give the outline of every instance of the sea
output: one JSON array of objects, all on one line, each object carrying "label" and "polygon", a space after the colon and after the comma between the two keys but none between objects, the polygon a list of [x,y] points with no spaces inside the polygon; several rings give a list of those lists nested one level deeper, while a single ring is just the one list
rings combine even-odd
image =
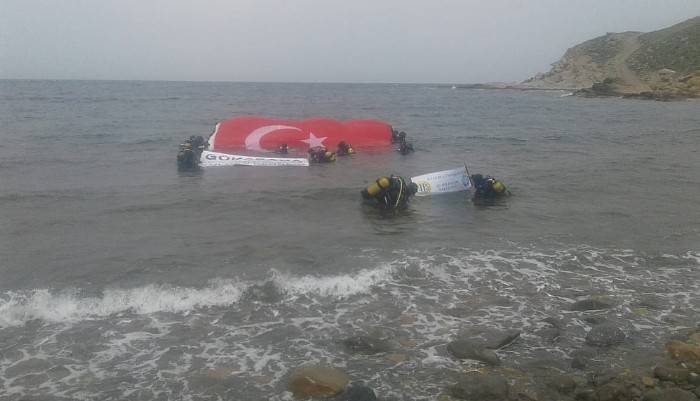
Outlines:
[{"label": "sea", "polygon": [[[496,352],[507,368],[523,370],[545,363],[576,375],[571,363],[573,353],[586,347],[585,334],[601,319],[625,332],[625,343],[598,353],[609,368],[640,364],[678,331],[697,326],[700,315],[700,105],[697,101],[659,102],[612,98],[588,100],[557,91],[529,91],[454,89],[452,85],[2,80],[0,88],[0,400],[292,400],[286,380],[293,369],[313,363],[336,367],[386,400],[434,400],[443,395],[456,373],[481,367],[480,363],[453,358],[445,347],[465,329],[518,330],[516,342]],[[218,167],[190,173],[176,170],[177,146],[190,135],[209,135],[220,120],[251,115],[278,118],[380,119],[407,133],[416,153],[404,156],[395,151],[365,152],[327,164],[308,167]],[[395,174],[407,177],[466,165],[472,173],[491,174],[505,183],[512,196],[491,204],[474,204],[468,192],[413,198],[406,210],[388,214],[362,203],[360,191],[379,176]],[[391,351],[356,353],[345,339],[382,338],[396,345]],[[573,311],[570,305],[581,299],[603,300],[612,306],[598,311]],[[555,340],[541,334],[555,320],[562,332]]]}]

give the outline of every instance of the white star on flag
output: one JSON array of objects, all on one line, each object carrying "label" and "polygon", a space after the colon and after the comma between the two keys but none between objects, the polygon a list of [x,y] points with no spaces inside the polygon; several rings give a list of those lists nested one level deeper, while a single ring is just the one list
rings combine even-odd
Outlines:
[{"label": "white star on flag", "polygon": [[313,133],[309,132],[309,138],[301,141],[307,143],[309,146],[311,148],[319,146],[324,146],[323,141],[328,137],[316,137]]}]

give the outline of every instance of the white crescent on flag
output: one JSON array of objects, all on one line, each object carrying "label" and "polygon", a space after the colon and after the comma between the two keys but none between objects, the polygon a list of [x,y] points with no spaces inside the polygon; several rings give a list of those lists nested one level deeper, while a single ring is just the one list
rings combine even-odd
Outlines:
[{"label": "white crescent on flag", "polygon": [[246,137],[245,141],[245,145],[246,149],[260,152],[264,151],[260,144],[261,139],[266,135],[275,131],[280,130],[287,129],[291,130],[302,131],[299,128],[285,125],[269,125],[258,128],[254,130]]}]

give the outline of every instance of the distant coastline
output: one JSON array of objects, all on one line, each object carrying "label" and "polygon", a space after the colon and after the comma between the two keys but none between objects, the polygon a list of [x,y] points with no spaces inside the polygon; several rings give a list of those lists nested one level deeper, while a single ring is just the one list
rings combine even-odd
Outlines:
[{"label": "distant coastline", "polygon": [[458,85],[454,88],[465,89],[555,90],[571,91],[574,95],[586,97],[615,97],[657,100],[678,100],[692,98],[700,98],[700,17],[696,17],[661,30],[647,33],[635,32],[610,33],[579,44],[567,50],[563,57],[553,65],[548,72],[538,74],[520,83],[493,83]]}]

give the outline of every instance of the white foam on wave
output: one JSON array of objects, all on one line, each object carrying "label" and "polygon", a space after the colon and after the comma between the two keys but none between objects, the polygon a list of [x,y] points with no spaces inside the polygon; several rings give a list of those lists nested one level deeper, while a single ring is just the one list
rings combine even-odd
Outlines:
[{"label": "white foam on wave", "polygon": [[207,288],[192,288],[153,284],[130,289],[105,289],[101,297],[81,297],[78,289],[53,292],[48,289],[39,289],[28,291],[7,291],[0,301],[0,327],[20,325],[30,320],[39,319],[51,322],[73,322],[86,319],[101,318],[117,313],[129,311],[134,313],[143,314],[158,312],[181,312],[200,307],[227,305],[237,302],[243,293],[243,286],[239,283],[228,280],[213,280]]},{"label": "white foam on wave", "polygon": [[388,263],[380,266],[374,269],[363,269],[354,274],[348,274],[329,276],[315,276],[311,275],[297,276],[277,272],[273,272],[273,279],[278,288],[286,294],[291,296],[306,295],[314,295],[338,298],[342,299],[353,295],[367,293],[372,287],[391,280],[394,272],[394,267]]},{"label": "white foam on wave", "polygon": [[[61,322],[68,323],[88,319],[97,319],[123,312],[146,314],[158,312],[187,312],[196,308],[229,305],[237,303],[247,288],[255,283],[230,280],[217,279],[212,281],[208,287],[200,288],[150,284],[146,286],[128,289],[105,289],[100,297],[83,297],[79,289],[65,290],[57,293],[48,289],[37,289],[29,291],[10,291],[0,295],[0,327],[16,326],[37,318],[49,322]],[[337,298],[341,299],[355,294],[366,293],[374,286],[391,279],[393,268],[388,264],[375,269],[364,269],[354,274],[348,274],[328,276],[297,276],[273,271],[272,279],[281,292],[287,296],[311,295]]]}]

